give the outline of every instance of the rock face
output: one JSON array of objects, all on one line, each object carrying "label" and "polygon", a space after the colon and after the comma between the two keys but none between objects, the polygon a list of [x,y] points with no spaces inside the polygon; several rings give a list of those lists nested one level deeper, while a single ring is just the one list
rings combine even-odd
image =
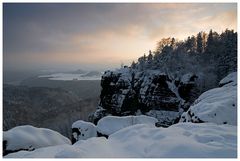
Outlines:
[{"label": "rock face", "polygon": [[178,86],[178,92],[179,94],[186,102],[193,103],[195,100],[199,95],[199,91],[197,87],[196,80],[198,79],[198,75],[197,77],[196,75],[192,73],[188,73],[188,74],[183,75],[180,82]]},{"label": "rock face", "polygon": [[110,114],[116,116],[135,115],[138,110],[142,114],[147,114],[150,110],[159,111],[170,111],[175,113],[168,116],[169,117],[167,121],[163,118],[156,118],[164,124],[168,124],[170,125],[177,119],[181,116],[182,112],[188,110],[189,104],[195,100],[199,94],[197,90],[196,82],[197,76],[193,74],[189,73],[178,79],[171,79],[168,75],[157,70],[149,70],[143,71],[133,70],[130,68],[126,67],[113,71],[106,71],[102,77],[101,84],[102,88],[99,105],[96,112],[90,116],[90,120],[96,124],[97,124],[98,120],[105,116]]},{"label": "rock face", "polygon": [[219,85],[220,87],[219,88],[215,88],[205,92],[199,97],[189,109],[187,112],[183,113],[181,117],[180,122],[192,122],[196,123],[211,122],[218,124],[224,124],[237,125],[237,73],[235,72],[230,74],[226,77],[220,81]]}]

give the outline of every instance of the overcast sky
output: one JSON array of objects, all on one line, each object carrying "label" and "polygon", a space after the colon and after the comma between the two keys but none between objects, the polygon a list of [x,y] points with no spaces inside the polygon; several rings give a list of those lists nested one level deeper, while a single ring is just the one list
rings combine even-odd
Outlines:
[{"label": "overcast sky", "polygon": [[222,32],[227,28],[236,30],[237,26],[237,3],[205,4],[186,4],[176,3],[168,4],[164,3],[152,4],[90,4],[83,3],[73,4],[12,4],[4,3],[3,10],[3,64],[5,70],[27,69],[40,69],[53,68],[72,69],[76,68],[97,69],[101,70],[109,68],[119,67],[121,63],[127,64],[148,52],[149,49],[154,50],[156,46],[156,42],[164,37],[175,37],[179,39],[184,39],[200,31],[208,31],[212,29],[218,32]]}]

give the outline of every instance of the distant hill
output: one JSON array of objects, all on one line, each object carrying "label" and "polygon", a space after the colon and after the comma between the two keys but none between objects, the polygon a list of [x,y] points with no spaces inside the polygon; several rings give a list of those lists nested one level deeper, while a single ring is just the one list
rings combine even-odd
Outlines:
[{"label": "distant hill", "polygon": [[82,99],[93,98],[98,98],[100,94],[100,88],[101,90],[100,84],[100,80],[89,80],[71,81],[66,81],[50,80],[47,78],[32,77],[24,80],[19,84],[21,85],[31,87],[41,87],[56,88],[60,88],[72,92],[80,98]]},{"label": "distant hill", "polygon": [[44,127],[52,129],[57,131],[61,133],[66,136],[70,137],[71,132],[69,127],[71,127],[71,123],[79,119],[87,120],[88,114],[95,110],[97,102],[97,98],[80,99],[77,95],[71,92],[58,88],[36,87],[16,86],[4,84],[3,89],[3,129],[7,130],[16,126],[28,124],[38,127]]}]

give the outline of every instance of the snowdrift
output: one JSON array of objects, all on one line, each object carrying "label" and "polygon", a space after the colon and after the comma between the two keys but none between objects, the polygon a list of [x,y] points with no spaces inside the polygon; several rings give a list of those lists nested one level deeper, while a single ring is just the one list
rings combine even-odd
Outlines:
[{"label": "snowdrift", "polygon": [[122,117],[112,116],[108,116],[104,117],[98,121],[97,127],[97,131],[100,133],[105,135],[109,135],[114,133],[119,130],[124,128],[130,126],[137,124],[149,124],[154,126],[158,121],[157,119],[149,116],[141,115],[139,116],[126,116]]},{"label": "snowdrift", "polygon": [[151,125],[145,124],[139,124],[124,128],[109,136],[109,138],[101,137],[95,137],[85,140],[78,141],[73,145],[63,145],[37,149],[33,151],[22,151],[10,154],[5,157],[10,158],[32,158],[36,157],[40,158],[44,157],[55,158],[96,158],[94,157],[103,158],[120,158],[138,158],[142,157],[153,158],[184,158],[188,157],[197,158],[199,157],[204,158],[215,158],[224,157],[228,158],[237,157],[237,127],[229,125],[219,125],[211,123],[204,123],[200,124],[190,123],[179,123],[168,128],[157,128]]},{"label": "snowdrift", "polygon": [[49,129],[41,128],[37,128],[29,125],[25,125],[23,126],[19,126],[3,132],[3,140],[5,144],[5,148],[4,150],[5,152],[9,151],[28,150],[32,150],[43,147],[58,145],[65,144],[71,144],[70,140],[59,133],[55,131]]}]

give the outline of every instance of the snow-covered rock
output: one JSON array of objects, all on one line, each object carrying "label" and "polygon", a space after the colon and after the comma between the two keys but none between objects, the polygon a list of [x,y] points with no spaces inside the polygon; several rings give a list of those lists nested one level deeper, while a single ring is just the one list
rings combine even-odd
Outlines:
[{"label": "snow-covered rock", "polygon": [[59,133],[55,131],[49,129],[41,128],[37,128],[29,125],[26,125],[22,126],[18,126],[7,131],[4,131],[3,134],[4,149],[4,154],[10,153],[14,151],[25,150],[32,150],[43,147],[58,145],[65,144],[71,144],[70,140]]},{"label": "snow-covered rock", "polygon": [[[142,107],[142,109],[147,111],[152,110],[161,110],[178,111],[180,102],[181,102],[181,98],[176,94],[176,90],[171,86],[170,85],[172,81],[171,80],[165,73],[158,72],[153,70],[149,71],[146,71],[142,77],[137,81],[140,85],[139,95],[139,102]],[[139,87],[138,88],[136,84],[136,89],[138,89]]]},{"label": "snow-covered rock", "polygon": [[215,88],[205,92],[201,95],[199,97],[189,109],[187,112],[183,113],[181,117],[180,122],[193,122],[197,123],[202,122],[211,122],[219,124],[224,124],[237,125],[237,91],[236,74],[238,73],[232,73],[226,77],[222,80],[220,82],[223,86],[219,88]]},{"label": "snow-covered rock", "polygon": [[221,87],[222,86],[233,86],[237,85],[237,72],[232,72],[234,73],[231,73],[224,78],[219,82],[219,86]]},{"label": "snow-covered rock", "polygon": [[73,145],[76,141],[81,140],[85,140],[92,137],[96,137],[97,136],[97,132],[96,127],[93,123],[84,121],[83,120],[79,120],[75,122],[72,125],[72,143]]},{"label": "snow-covered rock", "polygon": [[[196,74],[190,73],[186,73],[188,74],[184,74],[181,78],[179,83],[177,87],[179,96],[185,101],[190,103],[190,104],[194,102],[200,94],[200,92],[197,85],[196,80],[197,82],[198,76]],[[175,83],[177,83],[176,80]],[[188,107],[189,109],[189,106]]]},{"label": "snow-covered rock", "polygon": [[43,148],[30,152],[18,152],[7,155],[6,158],[24,158],[47,157],[45,156],[56,158],[134,158],[207,158],[237,158],[237,127],[229,125],[218,125],[211,123],[193,124],[195,123],[179,123],[166,128],[157,128],[153,126],[145,124],[140,124],[127,127],[122,129],[111,135],[107,139],[103,137],[94,137],[87,140],[81,140],[70,146],[66,145]]},{"label": "snow-covered rock", "polygon": [[140,116],[126,116],[122,117],[112,116],[108,116],[104,117],[98,121],[97,127],[97,131],[102,134],[107,136],[112,134],[119,130],[124,128],[130,126],[137,124],[147,124],[155,126],[155,123],[159,121],[155,118],[143,115],[138,115]]},{"label": "snow-covered rock", "polygon": [[[170,111],[169,114],[173,111],[180,114],[178,116],[174,115],[167,116],[165,117],[171,118],[171,121],[158,118],[160,123],[165,126],[171,125],[172,120],[179,119],[180,115],[189,108],[191,103],[198,97],[200,93],[196,84],[197,76],[192,73],[188,73],[179,78],[167,74],[158,69],[148,69],[143,71],[125,67],[112,71],[107,71],[103,74],[101,82],[101,87],[102,87],[99,104],[100,109],[98,108],[94,114],[90,115],[90,120],[96,124],[97,124],[98,120],[107,115],[122,116],[135,115],[139,110],[142,114],[146,115],[146,113],[152,110],[161,111]],[[173,116],[177,116],[174,119]]]},{"label": "snow-covered rock", "polygon": [[151,117],[157,118],[158,122],[157,126],[165,126],[163,127],[169,126],[173,124],[177,121],[178,121],[182,113],[180,112],[171,111],[157,110],[151,110],[145,114],[148,116],[152,116]]},{"label": "snow-covered rock", "polygon": [[100,97],[100,101],[99,106],[100,106],[108,111],[109,113],[118,114],[118,115],[129,110],[128,106],[133,102],[132,98],[136,96],[132,88],[133,77],[132,73],[129,68],[121,68],[121,69],[114,71],[107,71],[103,74],[101,82],[102,89]]}]

